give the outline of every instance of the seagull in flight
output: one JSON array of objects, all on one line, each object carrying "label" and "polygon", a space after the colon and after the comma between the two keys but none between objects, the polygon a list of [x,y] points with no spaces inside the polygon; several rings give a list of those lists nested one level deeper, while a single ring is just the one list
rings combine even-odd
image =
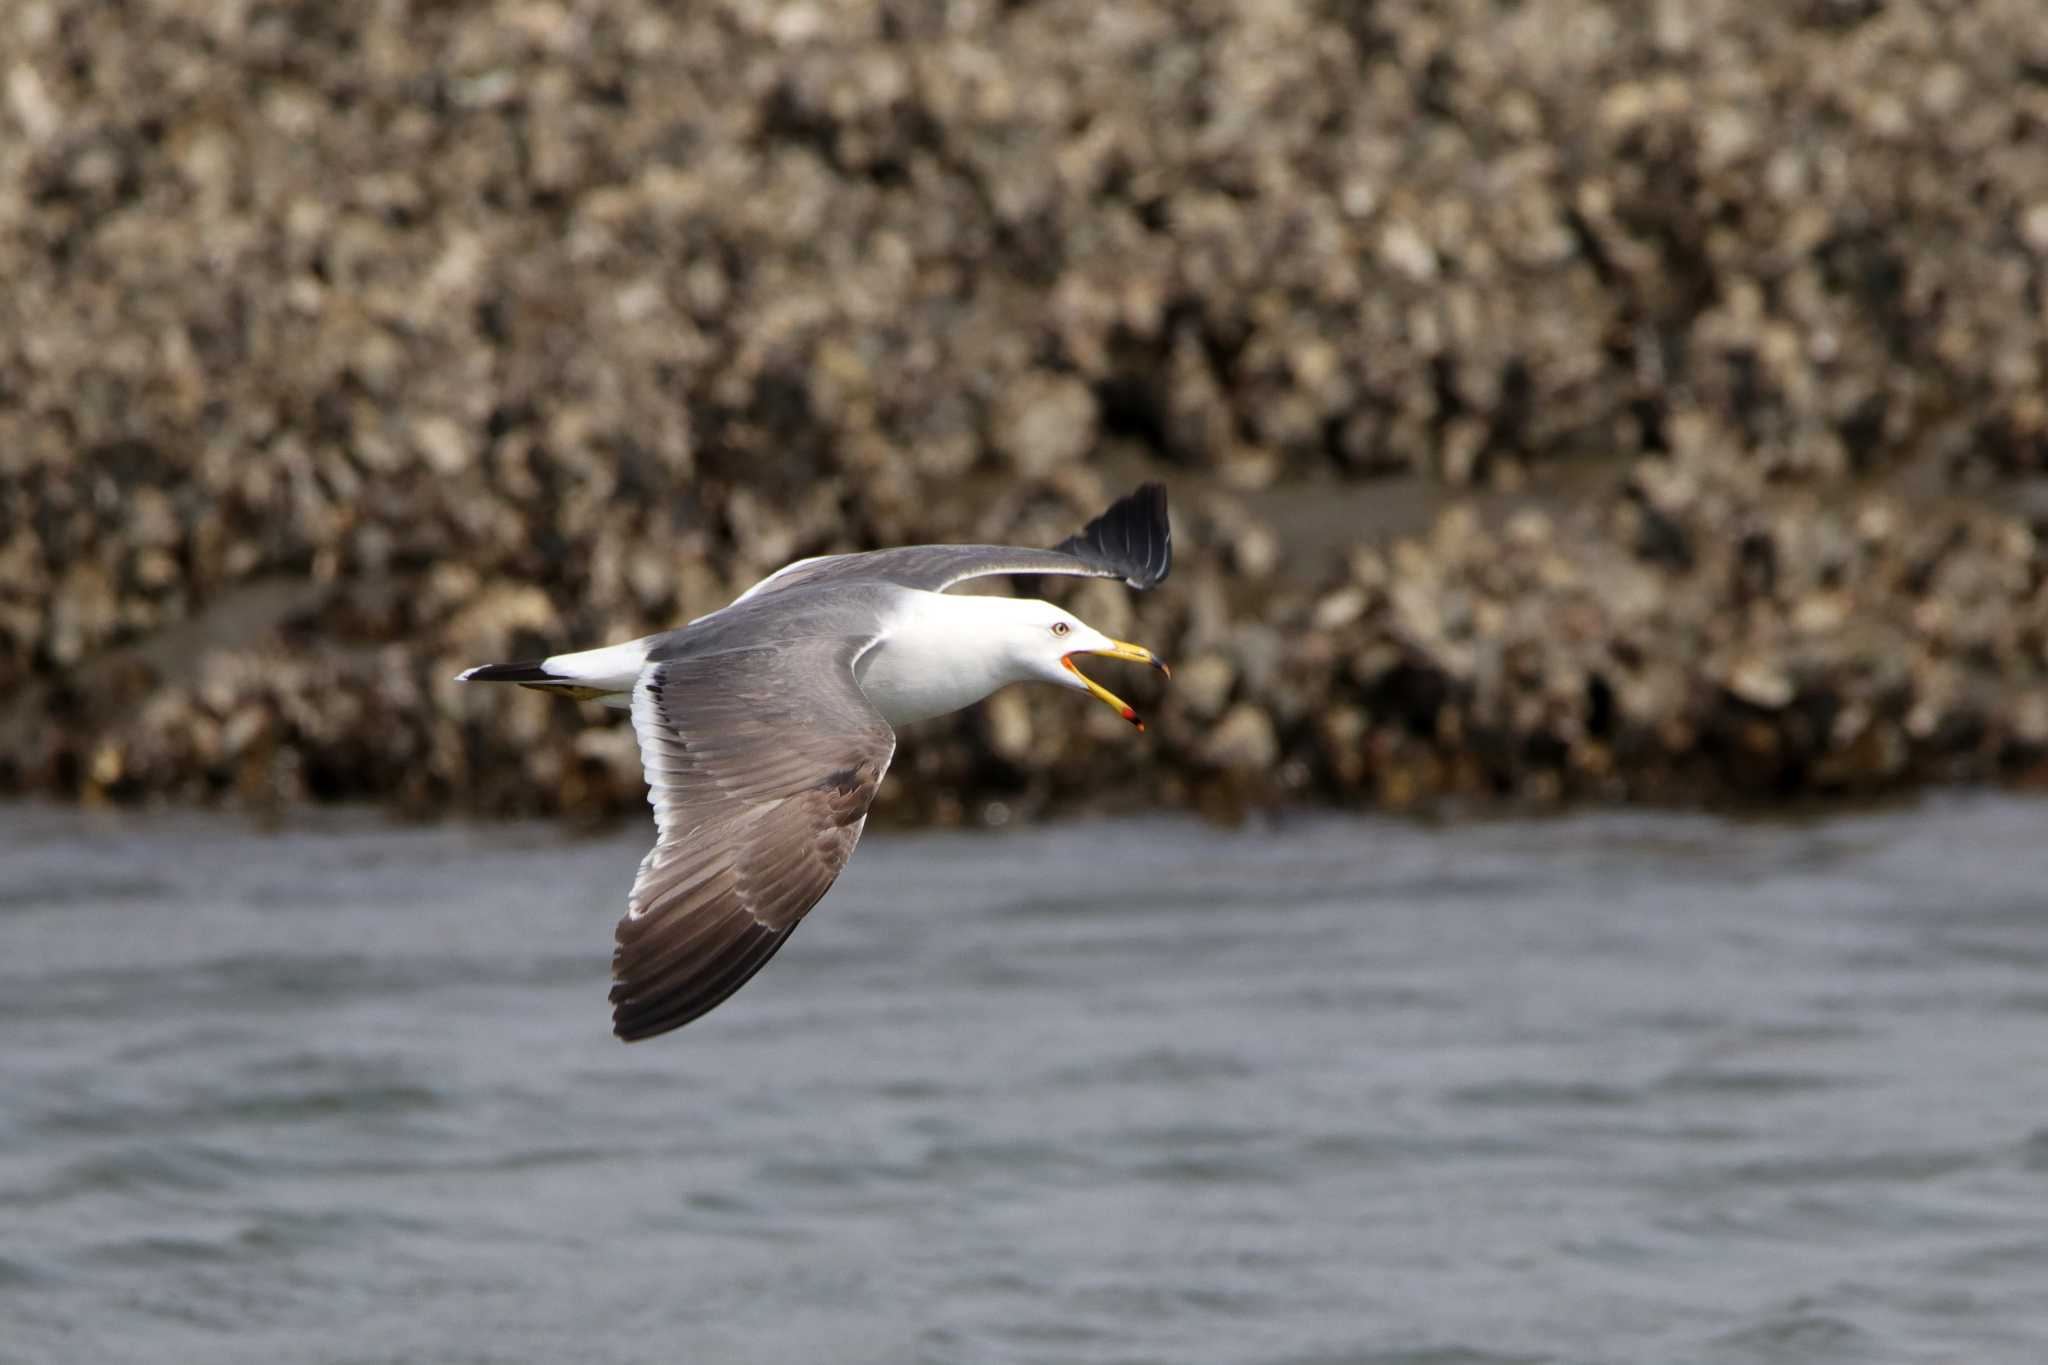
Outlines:
[{"label": "seagull in flight", "polygon": [[629,1043],[678,1029],[721,1004],[767,963],[847,864],[894,751],[897,727],[967,707],[1012,682],[1042,681],[1088,693],[1143,730],[1135,710],[1078,669],[1076,656],[1092,655],[1167,667],[1145,647],[1112,639],[1047,601],[947,594],[967,579],[1016,574],[1117,578],[1142,591],[1164,580],[1172,564],[1165,488],[1147,483],[1051,550],[980,545],[926,545],[802,559],[774,572],[723,608],[677,629],[598,649],[467,669],[457,681],[511,683],[630,708],[657,828],[656,844],[642,861],[617,930],[611,996],[615,1034]]}]

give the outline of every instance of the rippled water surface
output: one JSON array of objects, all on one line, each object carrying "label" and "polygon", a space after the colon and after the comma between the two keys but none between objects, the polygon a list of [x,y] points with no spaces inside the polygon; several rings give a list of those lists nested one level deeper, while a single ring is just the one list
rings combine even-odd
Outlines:
[{"label": "rippled water surface", "polygon": [[838,888],[766,972],[718,1012],[679,1034],[628,1049],[608,1037],[609,931],[641,849],[640,831],[588,842],[541,827],[392,828],[355,814],[263,835],[232,819],[0,808],[0,1360],[30,1362],[1455,1362],[2044,1361],[2048,1346],[2048,806],[1980,797],[1806,825],[1631,814],[1443,829],[1328,817],[1227,832],[1169,820],[1086,823],[1004,835],[871,835]]}]

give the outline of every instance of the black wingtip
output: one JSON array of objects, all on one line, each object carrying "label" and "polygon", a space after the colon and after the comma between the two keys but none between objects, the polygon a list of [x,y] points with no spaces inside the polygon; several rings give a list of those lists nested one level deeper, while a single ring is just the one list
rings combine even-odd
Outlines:
[{"label": "black wingtip", "polygon": [[652,922],[653,935],[643,936],[651,922],[628,918],[620,922],[613,962],[614,984],[609,995],[613,1008],[613,1032],[621,1042],[632,1043],[656,1037],[689,1024],[726,1001],[768,963],[795,929],[794,923],[777,930],[748,921],[735,933],[717,934],[683,954],[662,945],[662,923]]},{"label": "black wingtip", "polygon": [[1172,551],[1166,489],[1162,483],[1148,482],[1110,507],[1056,549],[1118,573],[1133,589],[1148,589],[1163,581],[1171,570]]}]

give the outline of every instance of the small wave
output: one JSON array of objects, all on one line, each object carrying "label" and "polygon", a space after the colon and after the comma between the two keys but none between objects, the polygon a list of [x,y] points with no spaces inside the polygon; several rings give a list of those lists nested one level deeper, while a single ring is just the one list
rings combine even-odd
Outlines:
[{"label": "small wave", "polygon": [[1830,1359],[1866,1359],[1874,1343],[1869,1334],[1844,1318],[1810,1311],[1791,1311],[1714,1338],[1711,1345],[1749,1359],[1796,1361],[1804,1365]]},{"label": "small wave", "polygon": [[1591,1081],[1553,1081],[1509,1079],[1466,1086],[1450,1092],[1449,1099],[1455,1104],[1507,1108],[1564,1108],[1624,1106],[1640,1102],[1639,1093],[1620,1087]]}]

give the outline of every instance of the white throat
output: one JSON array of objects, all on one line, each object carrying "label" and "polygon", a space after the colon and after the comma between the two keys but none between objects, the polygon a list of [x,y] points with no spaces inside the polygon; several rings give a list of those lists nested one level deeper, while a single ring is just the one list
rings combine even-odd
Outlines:
[{"label": "white throat", "polygon": [[855,671],[859,685],[892,727],[945,714],[978,702],[1005,685],[1026,676],[1015,669],[1007,643],[1014,637],[1000,607],[989,608],[993,598],[913,592],[905,609],[881,640],[863,656]]}]

